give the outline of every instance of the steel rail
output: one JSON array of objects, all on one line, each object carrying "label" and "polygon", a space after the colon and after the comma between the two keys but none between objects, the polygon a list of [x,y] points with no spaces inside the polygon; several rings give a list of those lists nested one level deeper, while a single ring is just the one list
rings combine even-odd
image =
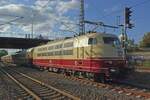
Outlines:
[{"label": "steel rail", "polygon": [[52,86],[43,82],[29,76],[24,74],[24,73],[19,72],[13,69],[10,69],[17,73],[35,82],[41,85],[53,90],[63,95],[64,96],[65,96],[73,100],[79,100],[81,99],[70,94],[55,88]]},{"label": "steel rail", "polygon": [[1,67],[1,71],[2,71],[11,79],[18,85],[22,88],[34,98],[37,100],[41,100],[39,96],[38,96],[33,92],[26,87],[21,83],[14,78],[13,76],[8,73],[3,69]]},{"label": "steel rail", "polygon": [[[131,88],[133,87],[129,88],[125,85],[128,85],[126,84],[121,84],[120,86],[119,83],[117,87],[117,85],[115,86],[112,84],[107,84],[95,82],[84,78],[80,78],[72,77],[64,75],[62,76],[60,76],[66,78],[67,79],[77,81],[81,83],[86,85],[90,85],[100,88],[109,88],[114,91],[118,92],[119,94],[122,93],[126,94],[127,95],[131,95],[137,97],[143,97],[147,99],[150,99],[150,92],[144,92],[139,90],[135,90],[134,91],[135,87]],[[59,75],[60,74],[52,73],[51,74]],[[126,87],[122,87],[122,85],[123,85],[125,86]]]}]

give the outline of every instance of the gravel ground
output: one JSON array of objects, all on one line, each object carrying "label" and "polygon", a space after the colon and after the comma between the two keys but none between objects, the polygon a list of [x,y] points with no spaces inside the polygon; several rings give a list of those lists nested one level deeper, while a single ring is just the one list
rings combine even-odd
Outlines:
[{"label": "gravel ground", "polygon": [[[2,100],[8,96],[5,94],[8,94],[8,91],[7,93],[6,88],[3,81],[2,77],[0,77],[0,100]],[[8,99],[7,98],[7,100],[8,100]]]},{"label": "gravel ground", "polygon": [[69,93],[81,98],[83,100],[145,100],[141,98],[137,98],[130,96],[125,96],[127,95],[117,93],[114,91],[102,88],[97,88],[93,86],[85,85],[82,84],[76,81],[65,79],[61,77],[58,75],[56,75],[46,71],[40,71],[36,69],[27,68],[23,67],[15,67],[15,69],[19,70],[19,71],[31,76],[42,81],[44,81],[44,82],[49,84],[61,90],[67,91]]},{"label": "gravel ground", "polygon": [[[10,94],[9,90],[10,88],[8,84],[5,80],[5,75],[4,77],[3,73],[0,72],[0,100],[9,100],[10,98]],[[0,67],[3,67],[1,65],[0,63]]]},{"label": "gravel ground", "polygon": [[0,100],[16,100],[15,95],[16,97],[17,92],[18,94],[17,88],[15,88],[16,86],[17,85],[6,76],[2,73],[0,71]]},{"label": "gravel ground", "polygon": [[136,72],[131,74],[131,75],[127,81],[134,84],[143,85],[143,87],[149,88],[150,90],[150,72],[146,72],[142,71],[138,72],[140,71],[136,71]]}]

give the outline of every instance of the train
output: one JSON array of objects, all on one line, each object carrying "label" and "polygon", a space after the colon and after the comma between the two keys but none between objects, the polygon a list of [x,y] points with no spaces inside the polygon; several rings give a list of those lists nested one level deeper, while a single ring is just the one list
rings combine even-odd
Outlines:
[{"label": "train", "polygon": [[6,55],[1,57],[1,62],[6,63],[4,64],[14,63],[13,60],[12,55]]},{"label": "train", "polygon": [[6,64],[10,64],[25,65],[32,66],[32,48],[29,48],[31,49],[16,52],[15,54],[11,54],[7,55],[1,57],[1,62],[5,63]]},{"label": "train", "polygon": [[[51,41],[46,44],[34,47],[29,49],[25,52],[21,52],[15,55],[10,55],[8,56],[12,56],[13,60],[12,62],[20,65],[24,65],[35,66],[36,68],[43,69],[59,73],[63,73],[67,75],[82,76],[82,77],[91,78],[97,81],[101,82],[105,82],[109,80],[113,80],[124,79],[127,75],[128,77],[128,68],[127,61],[123,54],[123,51],[121,47],[121,44],[117,36],[113,34],[99,33],[89,33],[87,34],[73,37],[65,39]],[[4,57],[0,58],[5,62],[3,58],[6,58]]]}]

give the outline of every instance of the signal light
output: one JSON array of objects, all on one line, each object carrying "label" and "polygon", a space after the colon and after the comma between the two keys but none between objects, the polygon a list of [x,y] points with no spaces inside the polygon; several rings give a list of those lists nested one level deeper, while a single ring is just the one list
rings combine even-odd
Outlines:
[{"label": "signal light", "polygon": [[133,26],[134,28],[134,25],[130,23],[128,25],[129,30],[130,28],[131,30]]},{"label": "signal light", "polygon": [[127,7],[125,9],[125,24],[128,25],[128,28],[132,28],[133,26],[131,23],[131,19],[130,19],[132,11],[131,12],[131,8]]}]

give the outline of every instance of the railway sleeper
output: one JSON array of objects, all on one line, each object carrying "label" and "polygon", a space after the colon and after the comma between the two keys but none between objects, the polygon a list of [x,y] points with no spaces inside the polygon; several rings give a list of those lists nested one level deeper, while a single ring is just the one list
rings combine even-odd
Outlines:
[{"label": "railway sleeper", "polygon": [[48,92],[52,92],[54,90],[50,90],[49,89],[45,90],[39,90],[37,91],[41,93]]},{"label": "railway sleeper", "polygon": [[26,93],[26,91],[22,89],[18,89],[16,90],[20,93]]},{"label": "railway sleeper", "polygon": [[35,88],[39,88],[39,85],[41,88],[39,89],[45,89],[45,87],[41,87],[39,84],[34,85],[36,84],[30,84],[30,87]]},{"label": "railway sleeper", "polygon": [[[63,95],[60,96],[53,100],[68,100],[68,99],[68,97]],[[69,100],[73,100],[71,99],[69,99]]]},{"label": "railway sleeper", "polygon": [[45,98],[43,97],[48,97],[52,94],[48,93],[40,93],[40,97]]},{"label": "railway sleeper", "polygon": [[29,95],[23,95],[17,96],[18,100],[20,99],[18,98],[23,99],[29,99],[34,98],[32,96],[28,94]]},{"label": "railway sleeper", "polygon": [[[41,86],[39,87],[39,86],[35,87],[34,88],[36,88],[37,90],[39,90],[39,91],[46,91],[50,89],[45,87],[42,87]],[[32,88],[33,88],[33,87]]]},{"label": "railway sleeper", "polygon": [[49,96],[52,100],[62,96],[61,94],[57,93],[57,94]]},{"label": "railway sleeper", "polygon": [[49,94],[53,91],[44,91],[46,92],[42,91],[44,92],[38,92],[42,95],[47,94]]},{"label": "railway sleeper", "polygon": [[51,94],[51,93],[47,94],[40,95],[41,98],[45,99],[48,98],[46,99],[50,98],[49,99],[53,97],[53,96],[57,94],[55,93]]},{"label": "railway sleeper", "polygon": [[30,95],[26,92],[24,92],[20,93],[21,96],[25,96]]},{"label": "railway sleeper", "polygon": [[58,92],[55,91],[47,93],[49,94],[49,96],[53,95],[57,93]]},{"label": "railway sleeper", "polygon": [[29,96],[22,97],[24,98],[22,99],[29,100],[34,100],[34,98],[33,97],[29,95]]}]

